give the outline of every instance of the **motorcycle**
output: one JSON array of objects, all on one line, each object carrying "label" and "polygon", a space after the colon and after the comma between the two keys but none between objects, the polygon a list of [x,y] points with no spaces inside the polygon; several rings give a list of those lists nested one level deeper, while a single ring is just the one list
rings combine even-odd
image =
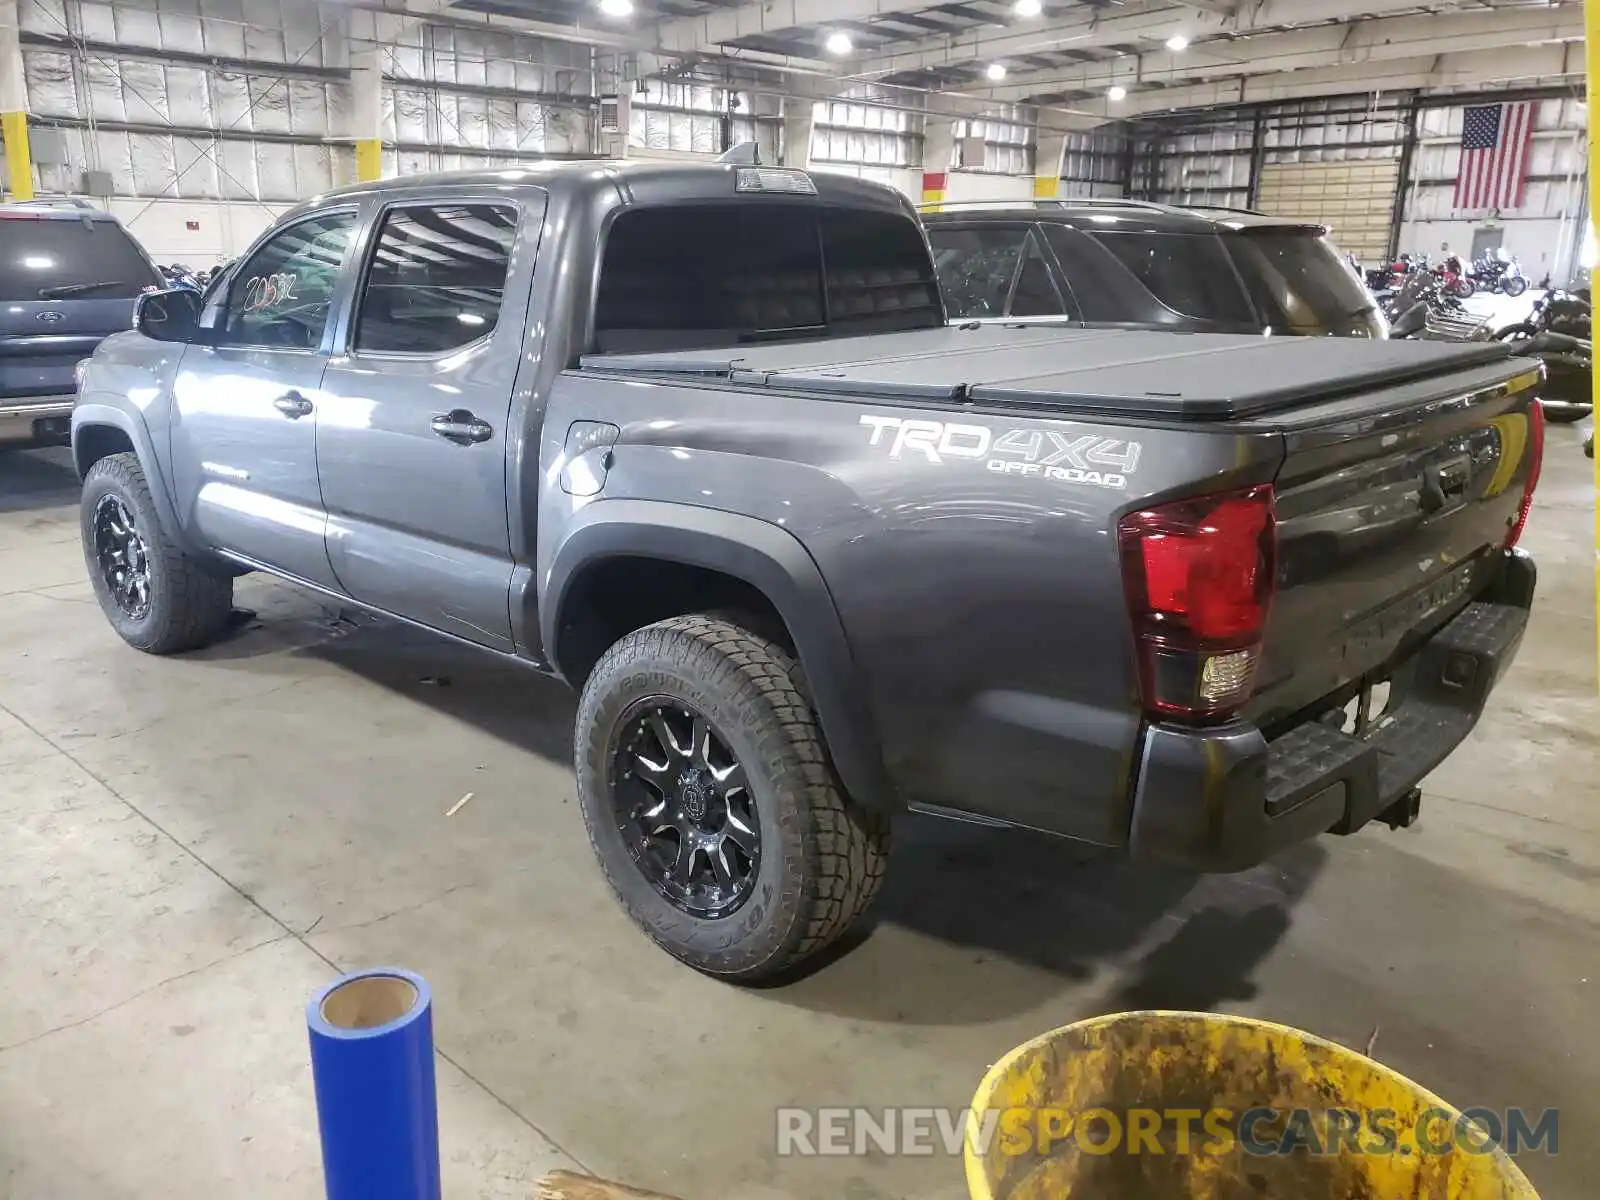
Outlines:
[{"label": "motorcycle", "polygon": [[1463,299],[1471,297],[1477,291],[1474,281],[1464,268],[1460,257],[1453,254],[1447,256],[1434,271],[1440,278],[1444,288],[1448,294]]},{"label": "motorcycle", "polygon": [[1380,297],[1380,302],[1391,327],[1390,336],[1396,338],[1406,337],[1458,341],[1488,340],[1490,332],[1484,320],[1469,313],[1454,294],[1448,290],[1443,275],[1430,270],[1418,270],[1411,273],[1400,287]]},{"label": "motorcycle", "polygon": [[1469,277],[1479,289],[1515,297],[1523,294],[1528,288],[1529,284],[1515,256],[1504,259],[1497,256],[1484,255],[1473,262],[1468,272]]},{"label": "motorcycle", "polygon": [[1572,423],[1590,414],[1593,408],[1592,381],[1592,305],[1586,294],[1549,289],[1546,277],[1544,294],[1535,303],[1529,320],[1505,326],[1494,333],[1495,339],[1510,344],[1515,353],[1538,357],[1545,363],[1546,379],[1541,395],[1547,420],[1553,423]]},{"label": "motorcycle", "polygon": [[1425,256],[1420,257],[1420,264],[1414,261],[1410,254],[1400,254],[1398,258],[1382,267],[1368,270],[1364,273],[1367,286],[1374,294],[1387,293],[1400,286],[1416,269],[1426,269],[1427,261]]},{"label": "motorcycle", "polygon": [[169,287],[186,289],[198,292],[204,291],[204,280],[185,265],[175,263],[159,267]]}]

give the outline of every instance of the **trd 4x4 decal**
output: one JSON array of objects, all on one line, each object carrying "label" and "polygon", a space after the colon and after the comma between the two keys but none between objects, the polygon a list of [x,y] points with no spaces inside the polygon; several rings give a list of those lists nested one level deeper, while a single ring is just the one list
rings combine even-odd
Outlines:
[{"label": "trd 4x4 decal", "polygon": [[980,460],[994,473],[1042,478],[1121,489],[1137,467],[1142,446],[1137,442],[1091,434],[1069,436],[1053,430],[1010,429],[997,436],[989,426],[862,414],[859,422],[870,430],[869,446],[886,447],[891,458],[900,459],[909,453],[939,465],[947,459]]}]

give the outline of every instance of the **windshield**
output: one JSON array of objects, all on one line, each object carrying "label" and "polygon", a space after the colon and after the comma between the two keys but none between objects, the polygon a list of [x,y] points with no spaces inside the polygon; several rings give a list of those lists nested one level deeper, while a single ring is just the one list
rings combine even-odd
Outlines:
[{"label": "windshield", "polygon": [[1385,328],[1372,297],[1328,240],[1309,231],[1274,229],[1246,230],[1222,238],[1269,332],[1290,335],[1376,337],[1385,336]]},{"label": "windshield", "polygon": [[0,220],[0,300],[11,301],[82,298],[99,300],[133,298],[148,286],[162,284],[133,240],[117,225],[107,221],[9,215]]}]

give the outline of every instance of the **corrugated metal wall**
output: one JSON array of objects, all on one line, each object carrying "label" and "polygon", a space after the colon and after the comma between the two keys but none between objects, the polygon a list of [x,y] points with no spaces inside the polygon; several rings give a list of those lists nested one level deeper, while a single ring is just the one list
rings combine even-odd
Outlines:
[{"label": "corrugated metal wall", "polygon": [[1130,139],[1124,134],[1116,131],[1096,132],[1067,134],[1060,176],[1062,182],[1058,194],[1062,197],[1119,197],[1124,194],[1131,147]]},{"label": "corrugated metal wall", "polygon": [[[115,196],[277,201],[298,200],[353,178],[353,160],[349,137],[348,10],[282,0],[22,0],[19,9],[25,73],[34,127],[59,129],[68,162],[39,167],[45,192],[76,192],[85,169],[109,172]],[[392,143],[384,169],[394,173],[508,162],[547,154],[586,153],[592,144],[593,82],[591,50],[573,43],[413,22],[378,55],[384,82],[384,138]]]},{"label": "corrugated metal wall", "polygon": [[1373,158],[1399,158],[1402,151],[1404,111],[1400,99],[1365,100],[1345,97],[1288,103],[1243,110],[1228,110],[1141,124],[1133,134],[1133,189],[1136,196],[1164,202],[1249,207],[1261,167],[1269,164],[1318,163]]},{"label": "corrugated metal wall", "polygon": [[1477,232],[1497,233],[1505,249],[1520,258],[1525,270],[1536,278],[1548,272],[1561,281],[1576,272],[1586,218],[1586,105],[1582,99],[1556,96],[1538,100],[1528,165],[1528,178],[1522,207],[1493,214],[1454,210],[1464,104],[1424,108],[1419,114],[1418,139],[1409,180],[1404,187],[1400,250],[1438,255],[1447,247],[1455,253],[1470,254]]},{"label": "corrugated metal wall", "polygon": [[[1344,97],[1143,121],[1131,130],[1133,195],[1176,203],[1249,206],[1260,200],[1261,173],[1276,165],[1402,160],[1407,137],[1411,97]],[[1436,255],[1446,248],[1466,255],[1478,231],[1500,229],[1505,247],[1520,258],[1530,274],[1569,278],[1578,262],[1586,209],[1586,105],[1570,95],[1539,99],[1525,202],[1520,209],[1493,215],[1455,212],[1453,203],[1464,103],[1425,97],[1416,102],[1417,141],[1400,193],[1399,249]],[[1370,251],[1376,209],[1359,236],[1362,249]]]}]

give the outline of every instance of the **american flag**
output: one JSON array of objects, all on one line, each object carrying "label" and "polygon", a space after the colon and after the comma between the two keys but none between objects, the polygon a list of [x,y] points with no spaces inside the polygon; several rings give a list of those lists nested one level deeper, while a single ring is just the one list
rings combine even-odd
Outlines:
[{"label": "american flag", "polygon": [[1461,159],[1454,197],[1455,209],[1516,209],[1522,204],[1536,102],[1520,102],[1469,106],[1465,108],[1461,144]]}]

